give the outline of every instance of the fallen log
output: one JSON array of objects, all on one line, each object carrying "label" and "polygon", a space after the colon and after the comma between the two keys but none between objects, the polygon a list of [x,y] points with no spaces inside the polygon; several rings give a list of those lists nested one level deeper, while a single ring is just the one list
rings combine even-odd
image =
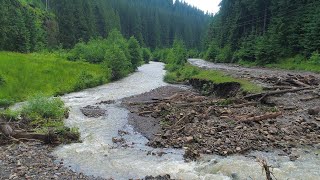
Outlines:
[{"label": "fallen log", "polygon": [[281,113],[283,112],[277,112],[275,113],[268,113],[264,115],[251,117],[244,119],[240,119],[239,122],[256,122],[270,119],[274,119],[283,114]]},{"label": "fallen log", "polygon": [[244,99],[245,99],[249,100],[258,98],[263,97],[264,97],[264,98],[268,96],[275,95],[283,94],[291,92],[296,92],[309,89],[313,89],[313,87],[303,87],[305,88],[300,88],[285,90],[275,91],[263,92],[265,93],[252,94],[244,97]]},{"label": "fallen log", "polygon": [[289,81],[293,84],[304,87],[310,87],[310,85],[308,85],[298,80],[292,79]]}]

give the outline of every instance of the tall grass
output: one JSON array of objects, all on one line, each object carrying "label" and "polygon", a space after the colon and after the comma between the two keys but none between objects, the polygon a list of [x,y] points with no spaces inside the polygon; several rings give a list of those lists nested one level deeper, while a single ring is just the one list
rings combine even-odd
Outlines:
[{"label": "tall grass", "polygon": [[[262,91],[262,87],[258,86],[253,83],[243,79],[234,78],[219,71],[211,70],[204,70],[200,68],[196,67],[193,66],[189,64],[185,64],[184,66],[177,66],[177,68],[173,68],[175,70],[171,71],[168,71],[164,79],[166,82],[171,83],[183,82],[188,80],[194,78],[211,81],[217,84],[231,82],[236,82],[240,83],[241,87],[244,92],[254,93]],[[172,67],[167,65],[167,68],[171,68],[172,69]]]},{"label": "tall grass", "polygon": [[[85,88],[87,83],[92,86],[107,82],[110,77],[110,73],[99,65],[86,63],[87,62],[71,62],[66,60],[66,59],[54,54],[42,54],[38,53],[28,54],[24,54],[9,52],[0,52],[0,75],[2,83],[0,85],[0,99],[6,99],[12,101],[23,101],[30,97],[40,93],[47,96],[62,94]],[[85,85],[81,84],[83,80],[83,74],[87,74],[86,78],[91,78],[87,80]],[[90,83],[91,80],[94,83]]]}]

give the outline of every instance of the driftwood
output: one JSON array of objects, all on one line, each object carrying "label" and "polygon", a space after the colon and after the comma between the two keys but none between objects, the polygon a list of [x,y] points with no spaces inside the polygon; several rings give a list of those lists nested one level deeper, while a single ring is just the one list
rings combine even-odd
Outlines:
[{"label": "driftwood", "polygon": [[279,90],[292,89],[292,86],[274,86],[270,87],[263,87],[263,90]]},{"label": "driftwood", "polygon": [[274,176],[270,170],[270,167],[272,167],[268,165],[266,160],[264,159],[258,159],[258,161],[260,165],[263,169],[264,173],[265,171],[266,176],[266,180],[273,180],[272,175]]},{"label": "driftwood", "polygon": [[304,90],[310,89],[313,87],[303,87],[305,88],[300,88],[285,90],[276,91],[272,91],[261,93],[249,95],[244,97],[244,99],[254,99],[264,97],[264,98],[268,96],[275,95],[283,94],[291,92],[296,92]]},{"label": "driftwood", "polygon": [[309,101],[320,98],[320,96],[314,96],[313,97],[303,98],[299,100],[301,101]]},{"label": "driftwood", "polygon": [[274,119],[283,114],[281,113],[283,112],[278,112],[274,113],[269,113],[259,116],[257,116],[245,118],[240,119],[239,122],[254,122],[266,120],[270,119]]},{"label": "driftwood", "polygon": [[18,131],[14,130],[8,123],[4,123],[3,121],[0,121],[0,133],[2,133],[5,137],[19,141],[20,140],[27,140],[25,141],[32,140],[37,140],[41,141],[45,143],[54,143],[57,139],[55,135],[51,133],[47,134],[29,133],[30,132]]},{"label": "driftwood", "polygon": [[310,85],[304,83],[298,80],[292,79],[291,78],[290,82],[296,85],[304,87],[310,87]]}]

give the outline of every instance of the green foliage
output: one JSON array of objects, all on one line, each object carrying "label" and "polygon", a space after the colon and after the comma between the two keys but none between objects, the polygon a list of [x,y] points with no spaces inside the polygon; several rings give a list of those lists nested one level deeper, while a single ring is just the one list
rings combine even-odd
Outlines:
[{"label": "green foliage", "polygon": [[7,99],[14,102],[26,100],[29,97],[39,93],[50,96],[52,95],[61,94],[74,91],[74,86],[79,82],[79,77],[83,71],[85,71],[92,75],[97,80],[103,79],[104,83],[108,81],[110,76],[110,71],[106,69],[102,69],[100,65],[91,64],[83,62],[71,62],[55,54],[45,54],[41,53],[27,54],[12,53],[6,52],[0,52],[0,71],[3,77],[7,81],[5,85],[0,87],[0,99]]},{"label": "green foliage", "polygon": [[[220,4],[221,5],[220,12],[214,16],[208,30],[207,37],[205,42],[207,51],[206,56],[207,60],[216,60],[220,62],[231,62],[225,57],[232,55],[235,60],[245,62],[253,62],[261,65],[283,63],[279,61],[300,55],[302,55],[306,58],[310,57],[312,53],[320,50],[320,2],[308,0],[304,1],[289,0],[285,1],[271,0],[242,1],[240,2],[236,1],[222,0]],[[223,47],[222,51],[217,47]],[[229,45],[228,49],[223,49]]]},{"label": "green foliage", "polygon": [[226,45],[224,48],[220,49],[219,53],[216,57],[217,61],[219,62],[223,62],[227,63],[228,62],[232,62],[233,55],[232,52],[231,47],[230,45]]},{"label": "green foliage", "polygon": [[0,99],[0,108],[7,108],[14,103],[12,100],[4,99]]},{"label": "green foliage", "polygon": [[106,41],[101,39],[94,39],[96,40],[91,40],[87,43],[81,42],[75,45],[75,46],[70,52],[68,58],[69,60],[73,60],[73,61],[77,60],[81,60],[86,61],[92,63],[100,63],[104,61],[104,57],[106,50],[108,46]]},{"label": "green foliage", "polygon": [[164,80],[169,83],[175,83],[184,82],[190,79],[194,78],[206,80],[211,81],[218,84],[223,83],[232,82],[236,82],[240,83],[243,91],[246,92],[254,93],[261,92],[262,88],[246,80],[241,79],[237,79],[227,75],[221,72],[212,70],[203,70],[197,67],[191,66],[193,65],[186,64],[186,65],[179,67],[177,70],[173,71],[167,73]]},{"label": "green foliage", "polygon": [[313,52],[309,60],[309,62],[315,65],[320,65],[320,55],[318,51],[314,51],[316,52]]},{"label": "green foliage", "polygon": [[140,50],[140,45],[136,38],[132,36],[132,38],[131,36],[128,42],[128,49],[130,56],[131,63],[134,70],[136,70],[139,64],[142,60],[141,49]]},{"label": "green foliage", "polygon": [[142,48],[142,56],[143,60],[145,63],[149,63],[152,58],[152,54],[150,50],[151,49],[146,48]]},{"label": "green foliage", "polygon": [[0,117],[2,117],[7,120],[16,121],[20,119],[20,113],[21,112],[8,109],[4,109],[6,110],[0,110]]},{"label": "green foliage", "polygon": [[43,96],[37,95],[27,102],[27,103],[22,109],[22,115],[27,118],[32,120],[34,125],[45,124],[47,126],[51,125],[51,122],[47,122],[47,120],[54,121],[58,122],[63,120],[67,111],[67,110],[64,106],[64,105],[63,101],[59,98],[48,98]]},{"label": "green foliage", "polygon": [[205,59],[206,59],[212,62],[215,62],[217,55],[218,57],[219,52],[219,48],[215,41],[213,41],[210,45],[205,55]]},{"label": "green foliage", "polygon": [[196,49],[190,49],[188,52],[188,58],[200,58],[199,51]]},{"label": "green foliage", "polygon": [[28,125],[33,128],[36,132],[45,134],[54,133],[58,138],[60,142],[64,143],[68,143],[78,141],[80,137],[80,134],[77,128],[69,128],[64,126],[64,120],[66,116],[69,112],[69,109],[64,106],[64,102],[59,98],[49,98],[41,95],[37,95],[28,101],[23,107],[21,111],[21,116],[26,120],[28,120]]},{"label": "green foliage", "polygon": [[0,74],[0,87],[4,85],[6,81],[5,80],[3,76],[3,75]]},{"label": "green foliage", "polygon": [[292,58],[288,58],[282,59],[276,63],[274,63],[266,65],[268,67],[274,68],[278,68],[292,70],[296,70],[311,71],[319,73],[320,71],[320,66],[313,61],[307,59],[303,56],[302,55],[298,55]]},{"label": "green foliage", "polygon": [[118,45],[114,44],[114,45],[110,47],[107,51],[105,55],[105,63],[104,61],[105,66],[110,68],[111,70],[111,74],[112,80],[116,80],[126,76],[127,75],[131,72],[131,63],[129,59],[125,56],[125,53]]},{"label": "green foliage", "polygon": [[167,63],[170,64],[179,65],[183,65],[187,60],[187,51],[183,41],[179,40],[176,39],[173,44],[173,45],[172,49],[170,49],[168,54],[166,58],[167,58]]},{"label": "green foliage", "polygon": [[[97,86],[103,84],[109,77],[109,75],[106,79],[102,76],[98,77],[93,77],[95,76],[85,71],[83,71],[79,76],[74,88],[75,91],[79,91],[80,90]],[[107,68],[106,70],[108,71],[109,69]],[[110,73],[111,76],[111,72],[108,73],[108,74]]]}]

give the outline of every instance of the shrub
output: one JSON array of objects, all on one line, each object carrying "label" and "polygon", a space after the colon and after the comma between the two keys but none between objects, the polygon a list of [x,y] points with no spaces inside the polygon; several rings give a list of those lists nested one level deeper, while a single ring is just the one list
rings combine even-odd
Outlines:
[{"label": "shrub", "polygon": [[177,81],[177,77],[176,73],[172,72],[167,72],[165,76],[164,77],[164,81],[168,83],[176,83]]},{"label": "shrub", "polygon": [[205,58],[206,60],[214,62],[219,53],[219,48],[216,42],[213,41],[210,45],[205,55]]},{"label": "shrub", "polygon": [[[78,78],[78,79],[75,85],[74,90],[77,91],[87,88],[89,88],[97,86],[104,83],[105,81],[103,77],[104,76],[95,77],[89,73],[85,71],[82,71],[82,72]],[[107,69],[106,71],[108,71]]]},{"label": "shrub", "polygon": [[129,40],[128,43],[128,49],[130,56],[131,63],[134,70],[137,69],[137,68],[139,64],[142,60],[141,50],[140,49],[140,45],[138,41],[137,41],[135,37],[132,36]]},{"label": "shrub", "polygon": [[152,58],[152,54],[150,50],[151,49],[146,48],[142,48],[142,56],[143,60],[145,63],[149,63]]},{"label": "shrub", "polygon": [[15,111],[8,109],[0,111],[0,117],[4,117],[4,119],[11,120],[19,120],[20,118],[20,113],[19,111]]},{"label": "shrub", "polygon": [[232,62],[232,52],[231,47],[230,45],[226,45],[224,48],[220,49],[219,53],[216,58],[218,61],[219,62]]},{"label": "shrub", "polygon": [[74,48],[70,51],[68,58],[68,59],[73,61],[80,60],[86,61],[92,63],[101,63],[104,59],[105,52],[107,48],[107,44],[105,40],[99,39],[95,39],[97,40],[91,40],[87,43],[79,42],[81,43],[76,44]]},{"label": "shrub", "polygon": [[7,108],[14,103],[12,100],[4,99],[0,99],[0,108],[5,108],[6,109]]},{"label": "shrub", "polygon": [[105,66],[110,68],[111,70],[111,78],[112,80],[116,80],[121,78],[127,75],[131,72],[131,63],[127,58],[125,55],[125,53],[121,50],[119,46],[115,45],[112,45],[107,51],[105,55]]},{"label": "shrub", "polygon": [[31,120],[34,125],[43,125],[50,126],[55,123],[51,122],[61,123],[61,121],[63,125],[63,120],[68,109],[64,107],[64,102],[59,98],[49,98],[42,96],[38,95],[33,98],[29,101],[27,103],[22,109],[22,115],[28,119]]},{"label": "shrub", "polygon": [[320,65],[320,55],[318,51],[314,51],[316,52],[313,52],[309,60],[312,64],[319,65]]}]

